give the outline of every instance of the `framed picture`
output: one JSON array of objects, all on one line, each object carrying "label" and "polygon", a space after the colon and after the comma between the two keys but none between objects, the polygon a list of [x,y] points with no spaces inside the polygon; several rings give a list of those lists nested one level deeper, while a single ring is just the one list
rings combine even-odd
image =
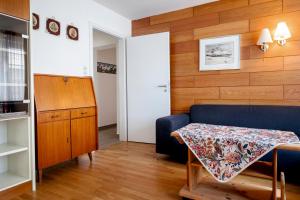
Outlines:
[{"label": "framed picture", "polygon": [[46,28],[49,33],[57,36],[60,35],[60,23],[57,21],[53,19],[47,19],[46,24]]},{"label": "framed picture", "polygon": [[97,62],[97,72],[102,73],[116,74],[117,69],[116,68],[117,66],[113,64],[104,63],[100,62]]},{"label": "framed picture", "polygon": [[40,26],[40,19],[38,14],[34,13],[32,13],[32,22],[33,30],[38,30]]},{"label": "framed picture", "polygon": [[200,40],[200,71],[221,70],[241,69],[240,68],[240,37],[239,35],[236,35],[232,36],[220,37],[216,38],[204,39]]},{"label": "framed picture", "polygon": [[68,25],[67,28],[67,34],[68,38],[72,40],[76,40],[76,42],[79,38],[79,33],[78,28],[74,27],[75,26]]}]

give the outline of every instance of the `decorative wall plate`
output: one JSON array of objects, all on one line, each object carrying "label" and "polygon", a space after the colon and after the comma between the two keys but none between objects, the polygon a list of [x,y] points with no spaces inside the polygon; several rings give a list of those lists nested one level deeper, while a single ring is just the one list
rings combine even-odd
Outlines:
[{"label": "decorative wall plate", "polygon": [[47,30],[49,33],[57,36],[60,35],[60,23],[57,21],[53,19],[47,19],[46,26]]},{"label": "decorative wall plate", "polygon": [[69,39],[74,40],[78,40],[79,38],[79,33],[78,28],[74,27],[75,26],[68,25],[67,28],[67,35]]},{"label": "decorative wall plate", "polygon": [[39,15],[35,13],[32,13],[32,18],[33,30],[38,30],[40,26],[40,22]]}]

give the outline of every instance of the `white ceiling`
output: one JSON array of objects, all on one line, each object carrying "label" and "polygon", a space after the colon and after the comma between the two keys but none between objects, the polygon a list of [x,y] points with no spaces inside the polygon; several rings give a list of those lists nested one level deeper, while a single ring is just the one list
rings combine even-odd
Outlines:
[{"label": "white ceiling", "polygon": [[176,10],[194,6],[216,1],[217,0],[94,0],[97,2],[108,8],[125,17],[131,20],[150,16],[159,14]]}]

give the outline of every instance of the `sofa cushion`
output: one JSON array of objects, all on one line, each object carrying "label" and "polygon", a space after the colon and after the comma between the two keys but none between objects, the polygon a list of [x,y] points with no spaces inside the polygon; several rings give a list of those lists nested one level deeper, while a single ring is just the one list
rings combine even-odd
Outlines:
[{"label": "sofa cushion", "polygon": [[236,105],[195,105],[191,107],[190,115],[192,123],[204,123],[220,125],[237,126],[241,127],[258,128],[280,130],[287,131],[291,131],[300,136],[300,107],[286,106],[258,106]]}]

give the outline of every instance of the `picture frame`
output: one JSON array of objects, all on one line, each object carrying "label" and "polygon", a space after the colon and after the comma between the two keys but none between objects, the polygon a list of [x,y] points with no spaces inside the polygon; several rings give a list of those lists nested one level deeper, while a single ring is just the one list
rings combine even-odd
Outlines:
[{"label": "picture frame", "polygon": [[77,41],[79,40],[79,31],[77,27],[70,25],[68,25],[66,31],[67,31],[67,35],[69,39]]},{"label": "picture frame", "polygon": [[49,18],[48,18],[46,22],[46,28],[48,32],[49,33],[53,35],[58,36],[60,35],[61,29],[60,22],[57,21],[53,19]]},{"label": "picture frame", "polygon": [[240,35],[232,35],[228,36],[214,38],[202,39],[200,41],[200,48],[199,55],[200,60],[199,71],[225,70],[235,70],[240,69]]},{"label": "picture frame", "polygon": [[38,30],[40,27],[40,18],[38,14],[34,13],[32,13],[32,22],[33,30]]},{"label": "picture frame", "polygon": [[97,62],[97,72],[101,73],[116,74],[117,72],[117,66],[113,64],[105,63],[101,62]]}]

